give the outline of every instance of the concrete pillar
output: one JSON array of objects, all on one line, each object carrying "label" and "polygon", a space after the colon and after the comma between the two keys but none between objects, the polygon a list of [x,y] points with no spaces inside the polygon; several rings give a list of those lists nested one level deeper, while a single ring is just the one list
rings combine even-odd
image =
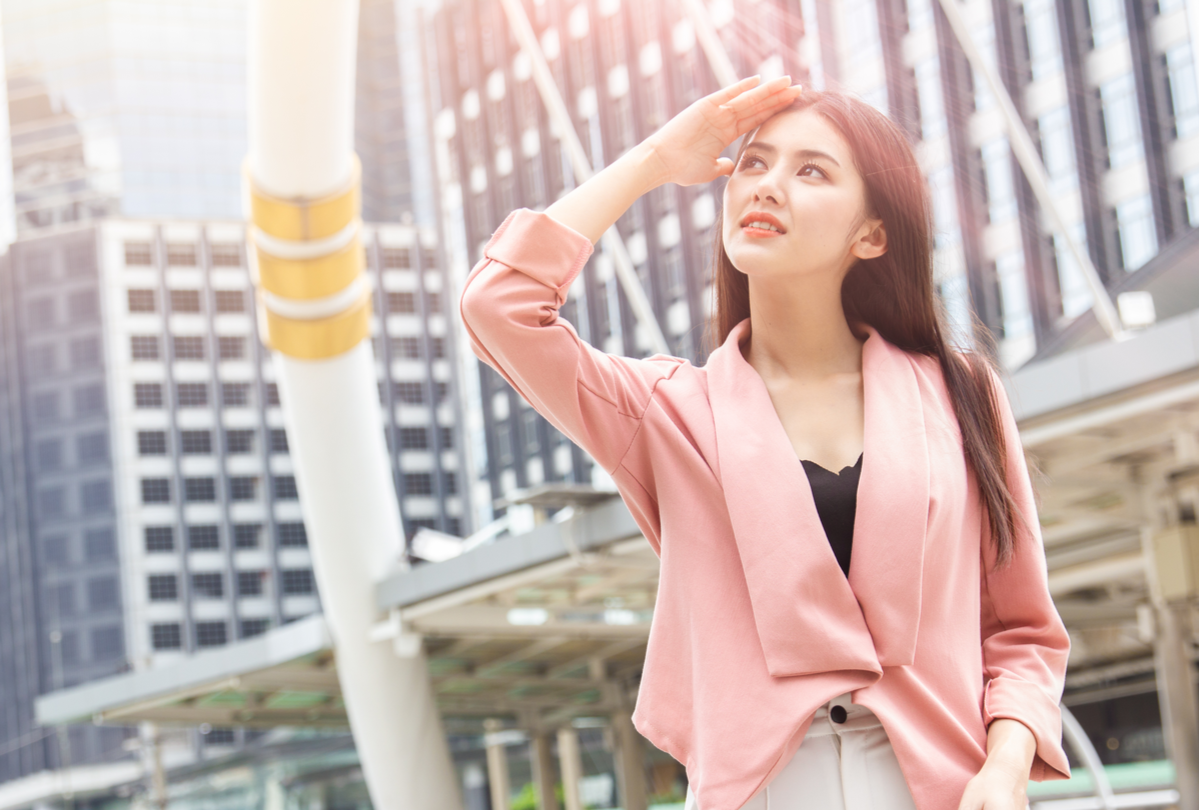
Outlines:
[{"label": "concrete pillar", "polygon": [[537,799],[539,810],[560,810],[555,792],[555,772],[549,736],[543,732],[530,732],[530,753],[532,769],[532,779]]},{"label": "concrete pillar", "polygon": [[486,751],[492,810],[508,810],[511,792],[508,766],[504,744],[496,739],[496,735],[502,728],[501,722],[495,718],[483,721],[486,733]]},{"label": "concrete pillar", "polygon": [[568,726],[559,729],[557,734],[560,770],[564,789],[564,798],[565,810],[584,810],[580,795],[580,783],[583,773],[581,756],[577,732],[573,727]]},{"label": "concrete pillar", "polygon": [[617,776],[619,801],[623,810],[647,810],[648,805],[642,739],[634,727],[629,713],[625,711],[618,711],[611,716],[611,720],[615,746],[614,761]]}]

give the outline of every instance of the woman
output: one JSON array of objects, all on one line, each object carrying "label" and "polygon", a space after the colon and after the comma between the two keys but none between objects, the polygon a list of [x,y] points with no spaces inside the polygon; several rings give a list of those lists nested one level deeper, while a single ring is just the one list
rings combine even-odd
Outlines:
[{"label": "woman", "polygon": [[[690,810],[868,810],[1014,810],[1025,807],[1026,780],[1069,778],[1058,710],[1070,641],[1049,595],[1033,496],[1013,416],[996,375],[982,357],[950,351],[933,302],[928,194],[906,139],[886,118],[857,100],[752,77],[695,102],[641,144],[541,213],[519,209],[498,228],[465,283],[460,309],[475,352],[608,472],[661,561],[660,584],[633,723],[643,735],[687,766]],[[705,183],[728,175],[715,249],[717,346],[702,369],[665,354],[636,360],[604,353],[585,343],[557,312],[600,237],[640,195],[666,182]],[[735,162],[718,156],[734,139],[749,133]]]}]

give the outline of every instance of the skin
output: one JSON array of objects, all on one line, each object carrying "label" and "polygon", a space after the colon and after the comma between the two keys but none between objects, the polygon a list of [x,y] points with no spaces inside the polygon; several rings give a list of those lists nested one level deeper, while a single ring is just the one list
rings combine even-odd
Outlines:
[{"label": "skin", "polygon": [[[854,262],[886,252],[886,228],[866,210],[864,187],[844,138],[822,117],[809,111],[780,113],[802,92],[787,76],[762,84],[755,75],[698,100],[633,149],[547,208],[545,214],[597,242],[638,198],[668,181],[687,186],[729,176],[723,199],[725,249],[737,269],[748,276],[753,334],[741,350],[763,380],[797,455],[836,471],[854,463],[863,446],[861,344],[851,333],[840,303],[840,283]],[[1025,810],[1026,785],[1035,752],[1036,739],[1024,723],[1001,717],[988,725],[986,762],[965,788],[958,810]],[[785,235],[756,240],[740,228],[742,218],[752,211],[767,211],[788,229]],[[775,152],[757,151],[760,161],[737,166],[720,154],[736,139],[759,128],[751,142],[773,146]],[[812,161],[823,172],[810,169],[792,153],[800,149],[821,151],[829,157]]]}]

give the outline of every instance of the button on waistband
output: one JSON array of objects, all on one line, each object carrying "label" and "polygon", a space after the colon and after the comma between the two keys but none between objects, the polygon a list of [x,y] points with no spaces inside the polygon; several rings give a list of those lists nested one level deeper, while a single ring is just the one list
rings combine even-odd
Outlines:
[{"label": "button on waistband", "polygon": [[842,705],[834,705],[829,710],[830,719],[834,722],[840,724],[845,722],[847,718],[847,711]]}]

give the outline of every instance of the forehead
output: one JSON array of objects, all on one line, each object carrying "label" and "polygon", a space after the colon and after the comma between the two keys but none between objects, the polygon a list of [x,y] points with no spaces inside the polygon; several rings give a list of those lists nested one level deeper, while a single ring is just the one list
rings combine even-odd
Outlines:
[{"label": "forehead", "polygon": [[852,157],[848,144],[839,132],[825,117],[810,109],[791,110],[778,114],[764,122],[753,136],[748,146],[762,141],[775,147],[784,156],[803,149],[817,150],[831,154],[845,169],[853,166]]}]

